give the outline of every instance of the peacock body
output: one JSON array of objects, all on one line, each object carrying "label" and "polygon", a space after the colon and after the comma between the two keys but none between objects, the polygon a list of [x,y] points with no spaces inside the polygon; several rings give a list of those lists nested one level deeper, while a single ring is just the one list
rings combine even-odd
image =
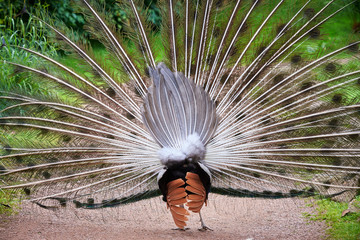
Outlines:
[{"label": "peacock body", "polygon": [[[29,93],[15,86],[9,91],[1,91],[2,108],[0,114],[2,155],[0,156],[2,189],[12,189],[25,195],[27,199],[44,208],[59,208],[71,204],[78,208],[90,209],[112,207],[146,198],[162,195],[173,216],[175,224],[181,229],[185,227],[189,212],[198,213],[207,201],[209,192],[232,195],[276,198],[318,194],[325,196],[353,194],[360,189],[360,94],[359,31],[340,38],[324,31],[343,14],[349,14],[351,8],[358,5],[356,1],[220,1],[206,0],[159,1],[163,25],[155,29],[147,20],[148,10],[142,7],[140,1],[119,1],[119,5],[127,14],[128,20],[121,31],[110,25],[106,14],[98,3],[82,0],[75,3],[86,18],[88,31],[108,49],[105,57],[95,54],[90,45],[76,42],[69,31],[44,19],[37,20],[54,34],[54,38],[66,53],[76,58],[76,66],[70,66],[25,46],[5,46],[9,48],[19,48],[45,60],[35,67],[18,62],[8,62],[19,76],[26,76],[43,85],[47,92]],[[355,13],[354,22],[360,20]]]}]

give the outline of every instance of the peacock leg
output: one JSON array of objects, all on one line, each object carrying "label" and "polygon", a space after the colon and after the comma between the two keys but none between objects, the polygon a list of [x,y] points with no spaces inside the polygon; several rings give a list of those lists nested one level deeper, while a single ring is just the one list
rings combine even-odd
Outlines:
[{"label": "peacock leg", "polygon": [[206,225],[204,222],[200,212],[199,213],[201,225],[201,228],[197,229],[200,231],[204,231],[208,230],[212,231],[214,230],[207,226]]}]

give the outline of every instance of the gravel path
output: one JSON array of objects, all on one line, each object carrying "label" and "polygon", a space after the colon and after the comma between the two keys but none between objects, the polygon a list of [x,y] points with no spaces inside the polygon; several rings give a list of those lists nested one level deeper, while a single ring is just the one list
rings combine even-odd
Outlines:
[{"label": "gravel path", "polygon": [[0,222],[0,240],[53,240],[102,239],[106,240],[117,239],[199,239],[264,239],[268,240],[293,239],[309,240],[314,239],[323,239],[326,227],[324,223],[318,222],[307,222],[301,214],[312,210],[304,206],[304,201],[300,199],[280,199],[276,200],[245,198],[235,198],[210,194],[208,207],[203,208],[202,214],[206,222],[214,231],[201,232],[196,229],[200,226],[198,215],[192,213],[188,225],[190,229],[186,231],[171,230],[175,226],[164,202],[158,198],[142,201],[124,206],[120,208],[108,209],[104,211],[91,210],[56,212],[42,209],[25,204],[19,215],[3,218]]}]

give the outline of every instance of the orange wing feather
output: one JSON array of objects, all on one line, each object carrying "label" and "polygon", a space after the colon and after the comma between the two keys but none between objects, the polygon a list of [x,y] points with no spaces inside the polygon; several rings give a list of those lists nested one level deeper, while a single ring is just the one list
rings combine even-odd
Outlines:
[{"label": "orange wing feather", "polygon": [[[194,173],[188,172],[186,176],[186,182],[180,178],[172,181],[167,184],[167,203],[173,217],[175,225],[183,230],[186,225],[186,221],[188,220],[187,215],[189,215],[189,210],[195,213],[199,213],[205,202],[206,206],[206,191],[198,175]],[[188,207],[188,210],[184,208],[184,204]]]}]

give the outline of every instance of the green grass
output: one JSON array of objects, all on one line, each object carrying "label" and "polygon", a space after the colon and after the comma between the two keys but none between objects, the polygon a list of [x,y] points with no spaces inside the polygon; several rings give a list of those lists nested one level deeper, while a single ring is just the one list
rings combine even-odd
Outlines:
[{"label": "green grass", "polygon": [[357,196],[354,205],[358,212],[353,212],[341,217],[343,211],[348,208],[348,204],[346,203],[337,202],[326,199],[319,200],[312,204],[316,209],[315,213],[304,213],[304,216],[311,221],[325,221],[326,225],[329,227],[326,231],[327,234],[326,239],[341,240],[355,240],[360,239],[360,196]]},{"label": "green grass", "polygon": [[9,17],[8,17],[5,24],[0,26],[1,42],[4,42],[7,46],[0,48],[0,90],[11,91],[14,89],[21,89],[21,91],[29,93],[29,95],[46,91],[41,84],[34,81],[22,74],[14,74],[14,67],[9,64],[3,64],[7,61],[30,66],[38,66],[43,60],[25,51],[15,47],[12,47],[13,45],[20,46],[36,50],[53,57],[57,55],[55,45],[47,41],[46,34],[43,28],[36,27],[37,22],[32,19],[27,23],[25,23],[20,19],[15,20]]},{"label": "green grass", "polygon": [[0,189],[0,215],[10,215],[18,213],[19,207],[19,203],[20,203],[19,199],[13,196],[9,191]]},{"label": "green grass", "polygon": [[[14,67],[9,64],[4,64],[5,61],[16,62],[29,66],[36,66],[42,63],[43,60],[18,48],[10,47],[13,45],[21,46],[37,50],[48,56],[55,57],[57,54],[55,45],[48,41],[44,29],[36,27],[38,23],[31,18],[27,24],[20,19],[15,19],[8,17],[2,21],[0,27],[0,36],[1,44],[4,42],[6,46],[0,48],[0,91],[10,91],[17,90],[21,93],[26,93],[30,95],[48,94],[49,90],[38,81],[34,80],[26,73],[16,74]],[[10,191],[0,189],[0,215],[9,215],[18,213],[20,200]],[[1,140],[7,139],[13,146],[13,142],[18,142],[19,140],[26,140],[27,143],[40,138],[37,136],[30,136],[25,130],[16,135],[12,134],[6,133],[4,128],[0,128],[0,149],[4,143]],[[7,106],[7,100],[0,99],[0,110]],[[1,166],[6,166],[6,160],[2,160],[0,163]],[[6,154],[4,150],[0,150],[0,157],[1,156]],[[5,111],[4,113],[0,113],[0,117],[8,115]]]}]

